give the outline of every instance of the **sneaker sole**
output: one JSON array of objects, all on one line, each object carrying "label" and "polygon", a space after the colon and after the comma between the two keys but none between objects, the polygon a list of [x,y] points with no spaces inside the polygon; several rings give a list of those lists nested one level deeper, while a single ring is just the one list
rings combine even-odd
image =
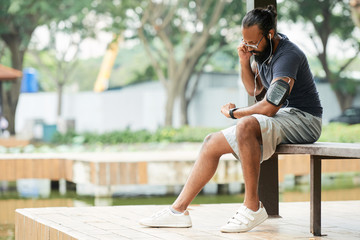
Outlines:
[{"label": "sneaker sole", "polygon": [[260,220],[257,224],[252,227],[248,229],[221,229],[220,231],[224,233],[236,233],[247,232],[251,230],[265,221],[268,217],[269,216],[265,216],[264,218]]},{"label": "sneaker sole", "polygon": [[191,225],[176,225],[164,224],[154,225],[150,225],[142,223],[139,223],[142,225],[147,227],[158,228],[189,228],[193,226]]}]

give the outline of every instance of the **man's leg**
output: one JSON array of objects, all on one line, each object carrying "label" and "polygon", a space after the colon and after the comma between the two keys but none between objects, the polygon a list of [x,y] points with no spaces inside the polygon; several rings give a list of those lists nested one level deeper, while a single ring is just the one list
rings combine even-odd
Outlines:
[{"label": "man's leg", "polygon": [[239,156],[242,161],[242,167],[245,186],[245,194],[244,205],[251,210],[256,211],[259,209],[259,205],[258,186],[260,170],[261,146],[262,141],[261,136],[261,131],[260,126],[256,118],[250,116],[243,118],[238,122],[237,127],[237,137],[239,149]]},{"label": "man's leg", "polygon": [[242,167],[245,186],[245,196],[244,203],[238,210],[234,216],[230,218],[227,224],[221,227],[221,232],[245,232],[249,231],[266,220],[268,216],[265,209],[262,205],[259,205],[258,184],[260,171],[261,145],[261,130],[258,121],[253,116],[241,118],[238,122],[236,128],[236,133],[239,149],[239,156],[242,162]]},{"label": "man's leg", "polygon": [[192,223],[188,211],[186,210],[188,206],[205,185],[213,176],[217,168],[220,156],[224,154],[233,152],[225,137],[222,132],[219,132],[208,135],[205,139],[201,150],[188,179],[187,180],[185,185],[180,194],[173,204],[171,208],[166,208],[156,213],[152,217],[141,219],[140,224],[151,227],[191,227]]},{"label": "man's leg", "polygon": [[197,159],[191,172],[189,177],[186,182],[180,194],[173,204],[172,206],[174,210],[181,212],[185,211],[188,206],[201,190],[208,182],[213,176],[217,168],[220,157],[224,154],[233,152],[225,137],[222,132],[218,132],[209,135],[205,138],[204,142]]}]

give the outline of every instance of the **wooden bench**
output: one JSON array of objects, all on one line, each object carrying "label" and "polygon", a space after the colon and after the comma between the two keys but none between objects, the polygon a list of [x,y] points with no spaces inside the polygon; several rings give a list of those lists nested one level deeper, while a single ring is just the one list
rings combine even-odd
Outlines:
[{"label": "wooden bench", "polygon": [[259,182],[259,196],[265,207],[269,215],[273,217],[279,217],[279,192],[278,169],[278,154],[310,154],[310,231],[315,236],[321,236],[321,161],[331,159],[360,159],[360,144],[344,143],[333,143],[317,142],[313,144],[282,144],[278,146],[274,155],[269,160],[265,161],[261,164],[261,170]]},{"label": "wooden bench", "polygon": [[0,136],[0,146],[7,147],[5,148],[20,147],[24,147],[30,144],[30,140],[18,139],[14,137],[6,138],[1,138]]}]

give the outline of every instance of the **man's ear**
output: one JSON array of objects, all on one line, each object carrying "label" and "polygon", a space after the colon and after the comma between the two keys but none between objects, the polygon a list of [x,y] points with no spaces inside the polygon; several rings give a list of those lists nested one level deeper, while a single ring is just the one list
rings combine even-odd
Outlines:
[{"label": "man's ear", "polygon": [[271,40],[272,39],[275,37],[275,30],[273,29],[272,28],[269,32],[267,37]]}]

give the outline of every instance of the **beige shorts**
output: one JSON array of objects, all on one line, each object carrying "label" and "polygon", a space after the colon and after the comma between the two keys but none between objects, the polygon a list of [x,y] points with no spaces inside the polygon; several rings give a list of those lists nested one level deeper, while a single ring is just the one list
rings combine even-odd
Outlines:
[{"label": "beige shorts", "polygon": [[[275,116],[271,117],[259,114],[253,114],[252,116],[256,118],[260,125],[263,145],[261,147],[262,153],[261,162],[270,158],[276,150],[277,145],[284,143],[312,143],[319,139],[321,133],[322,119],[295,108],[282,108],[277,112]],[[236,137],[236,125],[235,125],[221,131],[224,135],[234,152],[234,156],[238,159],[239,154],[238,143]]]}]

